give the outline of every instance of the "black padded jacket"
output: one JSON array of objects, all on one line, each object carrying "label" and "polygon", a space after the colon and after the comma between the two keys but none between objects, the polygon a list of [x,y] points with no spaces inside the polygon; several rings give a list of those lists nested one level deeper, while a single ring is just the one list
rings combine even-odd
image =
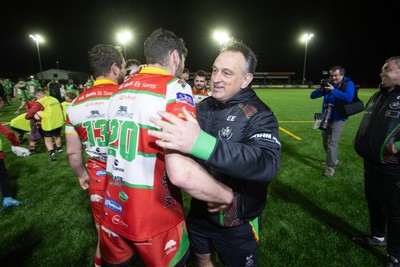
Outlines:
[{"label": "black padded jacket", "polygon": [[260,100],[254,91],[250,87],[241,90],[225,103],[218,102],[212,97],[207,98],[200,102],[196,108],[197,118],[202,130],[217,138],[216,146],[207,161],[198,160],[213,177],[232,188],[235,196],[234,200],[228,208],[220,212],[212,213],[207,212],[207,203],[192,198],[190,216],[205,216],[220,226],[227,227],[241,224],[257,218],[265,208],[268,186],[278,172],[280,165],[281,146],[278,135],[279,127],[276,118],[270,108]]},{"label": "black padded jacket", "polygon": [[388,92],[387,88],[382,88],[371,97],[366,106],[364,115],[355,138],[354,146],[357,153],[365,160],[373,164],[394,165],[400,165],[400,153],[393,154],[392,149],[392,144],[400,142],[400,86],[396,86],[391,92]]}]

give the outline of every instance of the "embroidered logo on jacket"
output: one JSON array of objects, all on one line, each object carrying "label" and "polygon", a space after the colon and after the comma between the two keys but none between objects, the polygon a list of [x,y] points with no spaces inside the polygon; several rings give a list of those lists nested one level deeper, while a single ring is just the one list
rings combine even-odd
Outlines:
[{"label": "embroidered logo on jacket", "polygon": [[249,120],[253,115],[257,113],[257,109],[255,107],[248,105],[246,105],[242,103],[240,103],[239,106],[244,112]]},{"label": "embroidered logo on jacket", "polygon": [[389,107],[392,109],[399,109],[400,107],[400,102],[399,101],[395,101],[391,103],[390,103]]},{"label": "embroidered logo on jacket", "polygon": [[399,118],[400,112],[398,111],[391,110],[387,110],[385,114],[386,117],[397,118]]},{"label": "embroidered logo on jacket", "polygon": [[219,129],[218,135],[220,139],[228,140],[232,137],[233,133],[230,127],[228,126],[226,127],[225,127],[220,130]]}]

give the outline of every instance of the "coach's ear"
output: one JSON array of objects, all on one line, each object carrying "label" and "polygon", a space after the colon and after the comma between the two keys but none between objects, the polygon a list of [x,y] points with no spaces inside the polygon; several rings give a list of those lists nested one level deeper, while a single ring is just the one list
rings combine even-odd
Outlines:
[{"label": "coach's ear", "polygon": [[252,73],[248,73],[243,77],[242,86],[241,84],[241,89],[243,89],[247,87],[251,82],[253,79],[253,75]]}]

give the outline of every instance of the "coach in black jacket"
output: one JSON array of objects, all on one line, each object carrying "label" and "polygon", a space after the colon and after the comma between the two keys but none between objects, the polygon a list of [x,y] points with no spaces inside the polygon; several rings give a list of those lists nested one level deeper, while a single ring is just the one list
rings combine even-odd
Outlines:
[{"label": "coach in black jacket", "polygon": [[400,156],[399,152],[400,140],[400,56],[387,59],[384,64],[380,75],[382,80],[379,91],[374,94],[367,103],[364,116],[360,124],[355,140],[355,150],[364,160],[364,171],[365,193],[368,204],[370,223],[370,236],[353,239],[357,242],[366,245],[387,246],[388,258],[388,266],[400,266]]},{"label": "coach in black jacket", "polygon": [[183,114],[186,118],[187,122],[164,112],[158,113],[171,123],[156,119],[152,120],[156,125],[162,128],[163,132],[149,131],[150,134],[160,139],[157,144],[163,148],[179,150],[184,153],[189,153],[198,159],[201,164],[215,178],[233,189],[235,197],[233,202],[227,207],[220,207],[214,203],[206,203],[196,199],[192,199],[187,222],[192,251],[195,255],[197,263],[201,266],[211,263],[214,259],[214,252],[217,252],[222,263],[227,266],[258,266],[258,240],[259,226],[261,214],[266,204],[268,186],[278,172],[280,164],[281,145],[278,136],[278,124],[276,118],[270,108],[260,100],[250,86],[257,63],[254,53],[243,43],[233,42],[222,50],[214,62],[211,78],[212,96],[201,101],[196,107],[197,121],[187,112],[183,109]]}]

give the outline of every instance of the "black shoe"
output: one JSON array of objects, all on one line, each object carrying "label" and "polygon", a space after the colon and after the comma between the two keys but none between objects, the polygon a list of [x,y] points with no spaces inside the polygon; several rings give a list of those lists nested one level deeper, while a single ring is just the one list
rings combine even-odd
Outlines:
[{"label": "black shoe", "polygon": [[371,237],[367,236],[365,237],[354,237],[353,240],[354,242],[363,246],[372,246],[385,247],[387,244],[385,239],[382,241],[381,241],[375,237]]},{"label": "black shoe", "polygon": [[51,162],[53,162],[57,160],[56,155],[54,152],[50,154],[50,158],[49,158]]},{"label": "black shoe", "polygon": [[37,154],[41,152],[39,149],[35,148],[31,149],[33,148],[29,148],[30,153],[33,154]]},{"label": "black shoe", "polygon": [[399,259],[394,257],[390,255],[388,255],[388,262],[387,267],[400,267],[400,261]]}]

